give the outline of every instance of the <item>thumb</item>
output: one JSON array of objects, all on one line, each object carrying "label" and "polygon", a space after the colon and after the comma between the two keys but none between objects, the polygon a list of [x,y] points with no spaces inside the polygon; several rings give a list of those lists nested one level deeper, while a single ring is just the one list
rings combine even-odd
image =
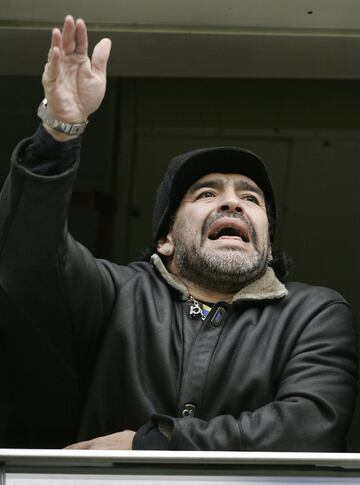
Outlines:
[{"label": "thumb", "polygon": [[104,74],[106,73],[106,68],[110,53],[111,47],[111,40],[107,38],[104,38],[96,45],[93,51],[91,62],[93,71],[98,71]]}]

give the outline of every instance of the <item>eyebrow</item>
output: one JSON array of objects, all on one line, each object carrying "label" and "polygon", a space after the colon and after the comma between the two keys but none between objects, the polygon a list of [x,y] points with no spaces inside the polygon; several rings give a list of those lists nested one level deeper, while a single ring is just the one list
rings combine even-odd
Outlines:
[{"label": "eyebrow", "polygon": [[205,187],[208,188],[215,188],[220,189],[223,185],[223,181],[220,179],[211,179],[207,181],[201,181],[195,182],[188,190],[190,195],[201,189]]},{"label": "eyebrow", "polygon": [[[211,179],[205,181],[199,181],[194,183],[189,189],[189,194],[191,195],[197,191],[203,188],[212,188],[219,189],[223,188],[224,184],[223,179],[219,178]],[[240,180],[235,183],[236,190],[245,191],[249,191],[253,192],[257,194],[261,197],[264,198],[263,192],[257,185],[246,180]]]},{"label": "eyebrow", "polygon": [[264,198],[264,194],[262,190],[258,187],[256,183],[253,183],[243,180],[242,181],[238,181],[236,184],[236,189],[239,190],[245,190],[253,192]]}]

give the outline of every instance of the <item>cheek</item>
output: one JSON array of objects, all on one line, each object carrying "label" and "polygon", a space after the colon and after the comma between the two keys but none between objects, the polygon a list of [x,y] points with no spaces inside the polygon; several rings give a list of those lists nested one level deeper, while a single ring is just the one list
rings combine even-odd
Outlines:
[{"label": "cheek", "polygon": [[269,241],[269,226],[267,217],[262,214],[253,221],[254,227],[256,231],[258,239],[266,242]]},{"label": "cheek", "polygon": [[191,226],[188,222],[187,218],[183,216],[177,218],[173,226],[172,232],[174,235],[176,239],[181,239],[191,232]]},{"label": "cheek", "polygon": [[176,220],[173,227],[173,233],[176,239],[181,240],[194,241],[198,240],[201,236],[202,230],[202,223],[194,217],[194,214],[182,213]]},{"label": "cheek", "polygon": [[264,242],[264,246],[268,246],[270,245],[270,241],[269,226],[266,220],[266,223],[264,223],[262,231],[262,238]]}]

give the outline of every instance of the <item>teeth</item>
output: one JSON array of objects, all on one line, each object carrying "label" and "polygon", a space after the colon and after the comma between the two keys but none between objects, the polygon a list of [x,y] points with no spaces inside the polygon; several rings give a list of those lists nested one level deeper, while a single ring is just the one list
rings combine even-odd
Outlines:
[{"label": "teeth", "polygon": [[222,226],[222,224],[219,224],[218,227],[213,230],[213,232],[209,233],[208,238],[211,240],[215,240],[220,238],[224,236],[233,237],[237,237],[245,241],[247,241],[246,233],[243,232],[241,228],[237,226],[235,228],[233,225],[225,226],[227,225]]},{"label": "teeth", "polygon": [[210,234],[209,238],[212,240],[218,239],[219,237],[224,236],[236,236],[241,237],[241,235],[233,228],[224,228],[222,229],[211,234]]}]

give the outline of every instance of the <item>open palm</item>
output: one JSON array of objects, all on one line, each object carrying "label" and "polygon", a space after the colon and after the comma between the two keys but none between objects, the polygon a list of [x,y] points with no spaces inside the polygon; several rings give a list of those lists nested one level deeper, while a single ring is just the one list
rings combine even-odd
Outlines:
[{"label": "open palm", "polygon": [[104,96],[106,87],[106,67],[111,47],[111,40],[104,38],[95,46],[91,60],[88,56],[88,42],[86,25],[82,19],[75,20],[69,14],[65,19],[62,32],[58,29],[54,29],[52,33],[51,46],[42,79],[49,112],[54,118],[68,122],[77,122],[86,120],[90,114],[97,110]]}]

